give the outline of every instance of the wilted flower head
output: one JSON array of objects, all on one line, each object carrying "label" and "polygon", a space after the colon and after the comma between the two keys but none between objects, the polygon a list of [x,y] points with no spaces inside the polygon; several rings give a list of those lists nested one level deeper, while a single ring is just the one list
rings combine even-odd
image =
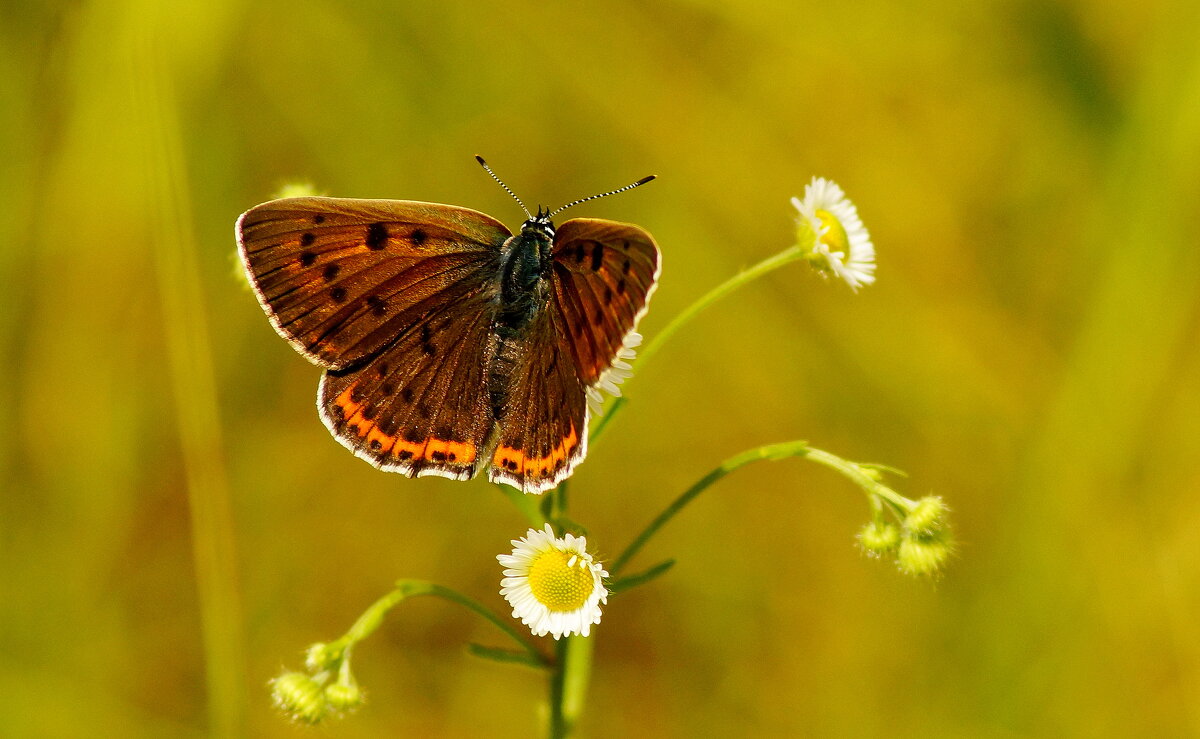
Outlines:
[{"label": "wilted flower head", "polygon": [[548,523],[543,530],[529,529],[525,537],[511,542],[514,548],[511,555],[498,555],[497,559],[504,568],[501,593],[513,608],[513,618],[519,618],[537,637],[551,633],[555,639],[575,633],[588,637],[591,625],[601,623],[601,604],[606,603],[608,592],[601,581],[608,575],[586,550],[586,539],[568,533],[562,538],[557,538]]},{"label": "wilted flower head", "polygon": [[824,274],[832,274],[855,290],[862,286],[875,282],[875,251],[869,235],[858,215],[855,207],[836,183],[815,176],[811,183],[805,187],[804,199],[792,198],[792,203],[797,210],[797,242],[812,265]]}]

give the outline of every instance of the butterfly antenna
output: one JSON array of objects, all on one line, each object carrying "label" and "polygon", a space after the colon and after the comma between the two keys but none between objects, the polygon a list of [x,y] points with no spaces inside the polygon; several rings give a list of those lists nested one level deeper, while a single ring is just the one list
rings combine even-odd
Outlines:
[{"label": "butterfly antenna", "polygon": [[516,200],[528,218],[532,219],[533,217],[519,197],[493,172],[484,159],[477,154],[475,157],[478,162],[489,175],[507,192]]},{"label": "butterfly antenna", "polygon": [[633,189],[649,182],[655,179],[656,175],[650,175],[624,187],[608,192],[579,199],[562,206],[552,211],[548,216],[549,217],[569,208],[582,203],[627,191]]}]

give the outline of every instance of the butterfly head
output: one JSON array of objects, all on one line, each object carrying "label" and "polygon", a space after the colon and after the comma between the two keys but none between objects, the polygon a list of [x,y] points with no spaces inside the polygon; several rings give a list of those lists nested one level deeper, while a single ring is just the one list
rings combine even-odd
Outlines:
[{"label": "butterfly head", "polygon": [[550,217],[552,212],[543,206],[539,206],[536,216],[531,217],[523,223],[521,231],[523,235],[529,236],[539,241],[545,240],[552,241],[554,236],[555,229]]}]

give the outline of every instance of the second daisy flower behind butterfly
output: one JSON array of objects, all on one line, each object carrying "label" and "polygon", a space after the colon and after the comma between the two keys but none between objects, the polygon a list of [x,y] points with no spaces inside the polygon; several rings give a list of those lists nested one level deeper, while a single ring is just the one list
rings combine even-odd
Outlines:
[{"label": "second daisy flower behind butterfly", "polygon": [[586,550],[586,539],[568,533],[560,539],[547,523],[544,530],[529,529],[525,537],[513,541],[512,555],[497,555],[497,559],[504,568],[501,593],[513,608],[513,618],[519,618],[537,637],[550,633],[556,640],[565,635],[578,634],[588,637],[591,625],[601,623],[601,604],[606,604],[608,592],[601,581],[609,574]]}]

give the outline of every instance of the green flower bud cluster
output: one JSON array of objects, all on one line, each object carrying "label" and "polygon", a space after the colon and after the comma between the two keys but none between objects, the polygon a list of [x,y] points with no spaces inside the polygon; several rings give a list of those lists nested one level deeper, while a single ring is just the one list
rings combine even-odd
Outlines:
[{"label": "green flower bud cluster", "polygon": [[[348,651],[337,645],[317,643],[311,646],[306,653],[306,666],[311,673],[292,671],[285,672],[269,682],[274,702],[278,708],[290,718],[299,723],[315,725],[329,718],[338,718],[360,706],[364,701],[363,693],[351,675]],[[337,679],[331,682],[336,671]]]},{"label": "green flower bud cluster", "polygon": [[[903,573],[915,576],[931,576],[938,572],[953,552],[953,542],[946,520],[948,509],[941,497],[927,496],[915,501],[906,499],[880,484],[872,494],[876,499],[876,517],[859,531],[858,538],[859,544],[868,555],[874,557],[894,557],[897,565]],[[896,521],[886,520],[885,510],[895,514]]]}]

